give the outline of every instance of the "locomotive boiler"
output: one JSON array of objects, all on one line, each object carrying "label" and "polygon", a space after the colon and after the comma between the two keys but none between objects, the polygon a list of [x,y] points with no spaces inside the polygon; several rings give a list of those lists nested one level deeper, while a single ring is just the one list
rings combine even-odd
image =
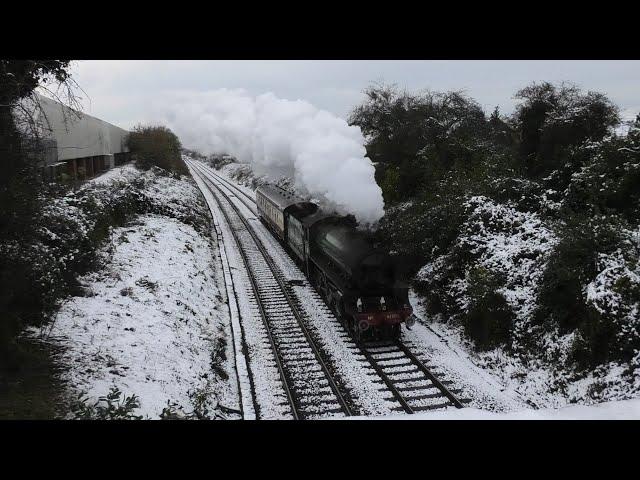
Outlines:
[{"label": "locomotive boiler", "polygon": [[308,202],[277,186],[265,185],[256,189],[256,200],[261,221],[269,228],[285,247],[339,319],[352,333],[356,339],[370,338],[399,338],[401,324],[411,325],[413,321],[412,309],[408,300],[408,287],[399,277],[396,266],[387,252],[377,246],[368,233],[357,229],[355,219],[351,216],[341,216],[324,212],[314,203]]}]

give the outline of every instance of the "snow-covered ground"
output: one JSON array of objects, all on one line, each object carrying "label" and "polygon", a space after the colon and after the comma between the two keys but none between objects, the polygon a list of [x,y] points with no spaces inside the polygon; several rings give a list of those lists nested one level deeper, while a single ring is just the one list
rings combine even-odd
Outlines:
[{"label": "snow-covered ground", "polygon": [[350,417],[349,419],[409,420],[619,420],[640,419],[640,399],[613,401],[589,406],[579,405],[574,405],[558,409],[542,409],[536,410],[528,409],[502,413],[492,412],[475,408],[451,409],[443,411],[425,412],[412,415],[391,415],[379,417]]},{"label": "snow-covered ground", "polygon": [[[67,367],[62,379],[70,391],[70,402],[84,391],[88,404],[107,394],[111,387],[117,387],[124,396],[137,395],[140,405],[132,413],[157,419],[166,407],[185,416],[207,412],[208,417],[222,416],[238,418],[227,409],[239,410],[237,386],[226,299],[215,239],[170,215],[146,214],[137,217],[127,225],[112,230],[108,243],[101,252],[105,267],[80,279],[86,295],[70,298],[63,303],[53,322],[39,332],[31,332],[65,348],[56,361]],[[206,206],[193,182],[186,178],[163,177],[145,183],[145,193],[160,202],[171,203],[174,208],[197,205],[204,210]],[[101,184],[126,181],[141,176],[153,176],[129,165],[113,170],[92,181]]]},{"label": "snow-covered ground", "polygon": [[[465,204],[469,211],[454,248],[423,267],[416,276],[422,292],[438,292],[440,301],[466,314],[473,303],[470,293],[477,294],[478,281],[475,288],[471,290],[470,273],[478,269],[499,279],[497,293],[502,295],[514,316],[509,348],[499,347],[480,350],[471,343],[454,311],[448,318],[442,315],[429,316],[426,312],[427,299],[414,294],[412,304],[420,314],[422,324],[485,373],[495,379],[504,391],[538,408],[558,408],[574,403],[587,404],[611,400],[622,400],[637,397],[640,387],[640,371],[637,367],[640,356],[626,364],[611,362],[590,371],[576,371],[568,360],[577,339],[576,331],[565,333],[552,329],[541,331],[532,319],[538,307],[542,274],[559,240],[538,213],[520,211],[512,205],[501,204],[485,197],[473,197]],[[613,285],[624,279],[633,285],[640,277],[634,270],[635,261],[627,259],[619,252],[612,256],[600,255],[597,266],[601,273],[585,288],[586,299],[600,312],[620,310],[620,316],[628,326],[628,335],[632,336],[639,304],[623,306]],[[537,352],[528,345],[540,335],[541,349]],[[634,245],[634,232],[624,232],[628,237],[628,245]]]},{"label": "snow-covered ground", "polygon": [[[470,341],[464,337],[460,328],[432,319],[425,310],[424,305],[425,300],[411,290],[410,301],[418,318],[417,329],[424,342],[438,355],[444,359],[443,364],[454,370],[453,375],[478,388],[498,391],[506,406],[495,409],[500,411],[517,410],[526,406],[545,407],[560,406],[566,404],[566,400],[561,395],[549,393],[549,385],[552,380],[549,371],[542,369],[527,369],[523,364],[511,358],[500,349],[484,352],[475,351]],[[473,402],[471,406],[486,408],[482,403]]]},{"label": "snow-covered ground", "polygon": [[414,293],[410,291],[410,300],[418,321],[412,329],[403,331],[403,342],[412,344],[412,351],[422,352],[422,358],[428,359],[430,363],[438,366],[437,376],[442,380],[452,380],[457,388],[462,388],[462,393],[458,397],[470,399],[469,406],[497,412],[511,411],[526,407],[526,400],[516,392],[504,387],[494,375],[481,368],[473,362],[468,353],[462,346],[438,334],[425,320],[426,316],[420,306]]},{"label": "snow-covered ground", "polygon": [[140,176],[141,172],[131,163],[127,163],[118,167],[113,168],[87,181],[86,184],[91,185],[108,185],[118,181],[129,181],[134,178]]},{"label": "snow-covered ground", "polygon": [[[483,377],[498,391],[515,402],[508,410],[517,409],[518,404],[543,409],[557,409],[576,403],[597,403],[607,399],[612,400],[627,399],[634,396],[633,392],[640,380],[636,374],[636,382],[628,383],[623,374],[628,367],[612,363],[604,365],[595,371],[587,372],[578,378],[573,377],[561,370],[555,370],[548,364],[537,358],[521,358],[506,351],[502,348],[496,348],[486,351],[478,351],[464,334],[462,328],[433,318],[425,311],[424,304],[425,300],[412,291],[410,295],[410,300],[420,324],[424,329],[422,334],[439,354],[450,358],[443,363],[448,367],[455,367],[459,362],[469,373],[461,375],[469,381],[478,381]],[[592,398],[590,393],[596,385],[606,385],[609,396],[604,398]],[[550,348],[560,349],[563,345],[551,344]],[[477,402],[471,406],[478,406]]]}]

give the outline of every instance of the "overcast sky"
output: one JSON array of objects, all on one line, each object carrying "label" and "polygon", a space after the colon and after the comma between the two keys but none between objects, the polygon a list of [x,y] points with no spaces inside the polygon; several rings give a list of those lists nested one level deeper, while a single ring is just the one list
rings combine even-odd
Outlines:
[{"label": "overcast sky", "polygon": [[344,118],[363,98],[362,91],[373,82],[393,83],[410,90],[430,89],[438,91],[463,90],[481,104],[488,113],[497,105],[503,113],[509,113],[514,106],[513,95],[518,89],[534,81],[573,82],[583,89],[601,91],[621,107],[626,117],[633,118],[640,110],[640,61],[417,61],[114,61],[76,61],[72,68],[75,79],[86,93],[82,95],[84,112],[128,129],[140,122],[151,122],[154,101],[176,92],[200,92],[222,88],[234,89],[241,88],[254,95],[270,92],[281,98],[292,100],[302,99]]}]

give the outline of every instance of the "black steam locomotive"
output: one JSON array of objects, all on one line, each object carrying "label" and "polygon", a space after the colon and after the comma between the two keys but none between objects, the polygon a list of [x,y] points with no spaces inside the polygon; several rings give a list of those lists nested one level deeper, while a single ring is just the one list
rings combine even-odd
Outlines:
[{"label": "black steam locomotive", "polygon": [[325,213],[315,204],[304,200],[279,187],[265,185],[256,189],[256,199],[261,220],[283,244],[337,316],[352,332],[356,339],[370,338],[399,338],[400,327],[403,322],[410,326],[413,322],[412,309],[408,300],[408,288],[399,278],[394,264],[386,252],[378,248],[367,234],[357,229],[354,218]]}]

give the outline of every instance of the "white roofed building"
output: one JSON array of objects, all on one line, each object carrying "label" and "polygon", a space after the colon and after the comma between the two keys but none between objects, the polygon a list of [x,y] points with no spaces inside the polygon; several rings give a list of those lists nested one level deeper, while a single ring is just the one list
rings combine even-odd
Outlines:
[{"label": "white roofed building", "polygon": [[45,153],[43,157],[45,170],[49,178],[80,180],[90,178],[117,165],[129,160],[128,150],[125,143],[128,131],[107,122],[81,112],[74,111],[54,100],[38,95],[40,107],[37,112],[36,119],[44,140]]}]

